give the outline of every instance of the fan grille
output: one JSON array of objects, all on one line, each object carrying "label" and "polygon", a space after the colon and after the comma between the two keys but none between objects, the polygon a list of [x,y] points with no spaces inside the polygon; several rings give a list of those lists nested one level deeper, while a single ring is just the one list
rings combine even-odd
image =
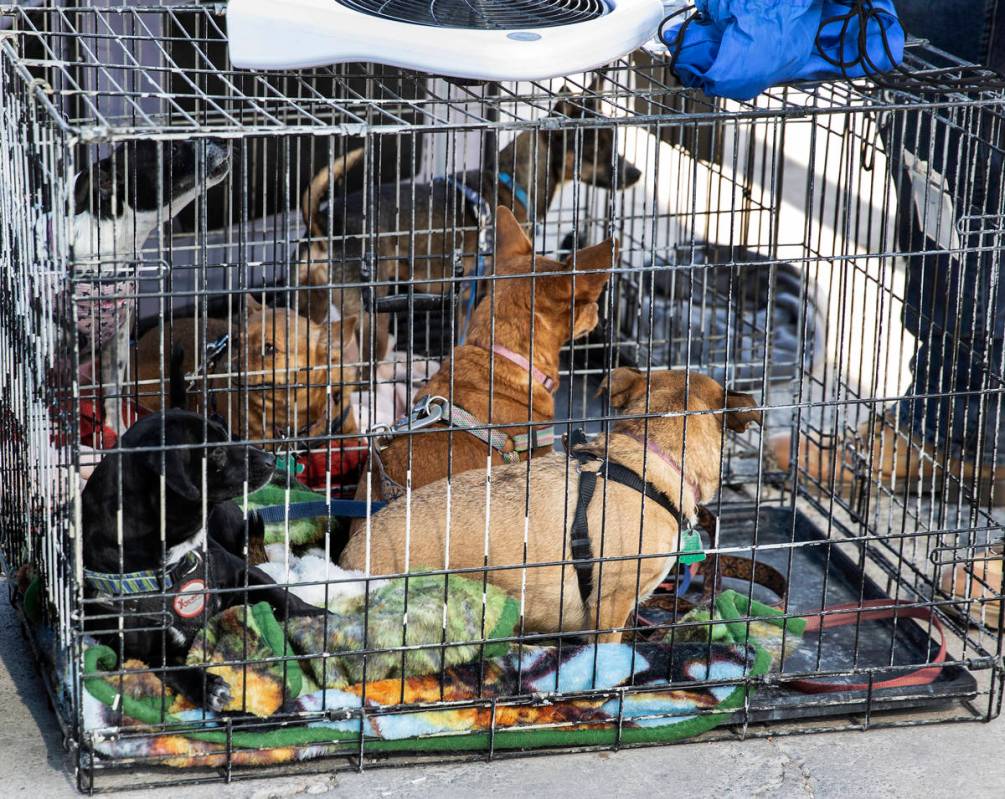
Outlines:
[{"label": "fan grille", "polygon": [[557,26],[583,22],[604,16],[609,10],[606,0],[335,0],[342,5],[369,15],[400,22],[436,27],[488,30],[521,30]]}]

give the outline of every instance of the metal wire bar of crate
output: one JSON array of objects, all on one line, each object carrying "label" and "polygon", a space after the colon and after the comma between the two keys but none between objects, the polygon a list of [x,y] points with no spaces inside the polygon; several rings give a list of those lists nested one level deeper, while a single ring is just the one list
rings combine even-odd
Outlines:
[{"label": "metal wire bar of crate", "polygon": [[[180,770],[156,783],[239,777],[278,748],[256,734],[344,725],[317,751],[361,769],[402,750],[449,758],[451,745],[476,757],[505,757],[521,712],[576,750],[578,718],[531,716],[549,706],[608,708],[591,746],[643,745],[645,728],[692,712],[636,710],[638,699],[677,691],[740,689],[739,706],[694,714],[724,722],[705,737],[987,719],[1000,712],[1002,516],[980,471],[965,465],[999,460],[1003,366],[992,345],[980,351],[976,385],[910,394],[917,342],[904,320],[909,259],[933,260],[953,252],[964,283],[980,275],[983,318],[965,303],[954,308],[945,350],[968,358],[999,326],[1001,199],[981,211],[978,240],[953,245],[905,244],[898,227],[911,213],[895,165],[909,139],[922,189],[913,201],[943,232],[941,178],[933,162],[957,140],[966,166],[955,195],[972,204],[1002,148],[1000,91],[920,95],[863,81],[777,87],[749,103],[725,103],[679,89],[658,52],[638,52],[603,71],[550,82],[467,86],[373,65],[255,74],[229,68],[222,9],[180,5],[0,9],[11,31],[0,37],[3,503],[0,557],[25,615],[55,632],[34,637],[70,744],[81,787],[117,787],[115,769],[180,764],[150,742],[188,740],[190,764],[219,770],[190,776]],[[708,564],[729,558],[775,567],[789,586],[772,598],[789,618],[825,617],[840,598],[864,611],[869,600],[925,617],[896,617],[872,640],[864,616],[829,643],[782,640],[773,672],[710,674],[713,637],[722,619],[684,614],[672,591],[649,605],[640,574],[684,555],[683,539],[646,549],[651,524],[636,521],[638,546],[620,554],[606,549],[619,510],[606,480],[597,495],[595,590],[623,578],[630,614],[608,625],[563,615],[576,579],[559,581],[557,630],[530,622],[542,604],[526,582],[546,570],[570,574],[575,557],[564,543],[551,557],[530,556],[549,516],[568,528],[576,514],[572,490],[543,516],[535,464],[559,458],[570,476],[577,470],[565,445],[515,464],[491,463],[477,487],[490,516],[512,508],[522,555],[504,563],[409,563],[367,576],[325,569],[311,576],[290,569],[305,552],[295,541],[297,520],[278,512],[269,575],[288,591],[325,605],[353,590],[363,598],[358,646],[250,653],[247,631],[240,650],[209,659],[206,618],[194,662],[203,680],[219,669],[245,684],[252,669],[275,669],[282,701],[264,718],[222,718],[197,708],[182,720],[162,708],[138,726],[98,712],[94,687],[101,681],[118,696],[155,683],[151,700],[162,703],[182,661],[133,663],[124,636],[108,636],[116,661],[94,676],[93,623],[135,625],[143,619],[86,587],[84,567],[93,568],[83,489],[97,463],[136,454],[118,441],[133,419],[177,402],[179,349],[191,361],[181,370],[183,404],[229,427],[228,452],[263,449],[284,460],[281,488],[310,482],[326,508],[315,558],[326,564],[338,556],[347,525],[329,503],[370,498],[382,486],[373,457],[435,368],[453,369],[475,305],[488,309],[488,336],[499,344],[513,306],[501,304],[510,284],[534,286],[519,346],[532,364],[552,336],[537,287],[567,278],[572,291],[591,279],[578,259],[570,276],[557,263],[613,236],[596,328],[575,340],[576,307],[556,327],[570,339],[547,365],[561,385],[551,415],[558,433],[584,427],[612,458],[611,429],[634,425],[644,440],[679,421],[681,471],[694,469],[708,419],[725,419],[723,408],[662,406],[661,385],[683,369],[752,395],[762,429],[722,433],[707,450],[723,460],[708,502],[720,524],[704,536]],[[419,416],[400,426],[411,508],[426,442],[448,436],[446,508],[461,513],[465,484],[458,466],[464,436],[512,431],[493,385],[512,364],[489,357],[485,415],[446,434]],[[672,650],[698,638],[709,650],[700,679],[601,684],[599,637],[622,633],[633,664],[655,634]],[[935,451],[886,410],[911,395],[917,403],[972,399],[975,435],[959,452]],[[485,599],[462,642],[447,630],[451,580],[516,583],[518,622],[507,634],[491,635]],[[314,705],[296,704],[287,680],[342,658],[361,665],[357,704],[323,690]],[[452,695],[447,653],[467,644],[480,674],[499,665],[485,651],[506,644],[516,662],[512,685],[498,692],[479,676],[475,690]],[[488,717],[465,741],[432,731],[409,744],[390,742],[376,731],[437,710]],[[508,205],[533,241],[518,272],[501,273],[498,231],[481,206]],[[544,646],[558,658],[586,640],[591,677],[573,688],[560,665],[546,686],[524,662]],[[941,79],[981,72],[915,43],[905,64],[936,87]],[[620,407],[594,396],[603,379],[628,366],[641,374],[643,407]],[[373,643],[379,585],[400,586],[400,641]],[[444,584],[435,634],[413,641],[422,607],[414,565]],[[940,629],[948,645],[936,687],[884,688],[885,681],[932,665]],[[801,698],[784,688],[786,680],[844,680],[864,690]],[[432,695],[406,695],[408,659],[429,654]],[[704,577],[713,595],[720,577],[750,600],[767,595],[715,564]],[[250,578],[202,588],[203,603],[247,595]],[[259,542],[243,516],[236,555],[249,565]],[[400,533],[417,541],[431,522],[419,503]],[[209,452],[167,442],[166,431],[147,449],[166,460],[174,452]],[[445,398],[462,404],[465,374],[453,373]],[[660,479],[656,456],[642,456],[640,479]],[[122,476],[111,494],[121,516],[129,508]],[[907,460],[907,477],[897,481],[882,464]],[[93,332],[127,308],[106,342]],[[162,523],[155,549],[167,559],[171,539]],[[119,572],[126,571],[124,535],[116,529]],[[777,452],[770,433],[787,434],[790,448]],[[378,517],[353,533],[371,541]],[[163,514],[170,496],[162,485],[157,504]]]}]

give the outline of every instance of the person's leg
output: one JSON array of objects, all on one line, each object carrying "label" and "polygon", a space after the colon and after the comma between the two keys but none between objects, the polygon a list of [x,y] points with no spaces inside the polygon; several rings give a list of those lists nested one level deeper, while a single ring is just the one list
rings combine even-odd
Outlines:
[{"label": "person's leg", "polygon": [[996,10],[999,0],[898,0],[894,0],[894,5],[905,31],[911,36],[926,39],[933,45],[971,63],[988,63]]},{"label": "person's leg", "polygon": [[[900,206],[898,244],[908,256],[904,318],[905,327],[919,342],[912,364],[914,378],[911,396],[898,404],[899,422],[954,459],[983,464],[1005,461],[1005,453],[995,452],[1000,424],[997,398],[986,396],[1000,378],[1005,294],[994,286],[1001,236],[1002,193],[1003,147],[1005,140],[1000,123],[988,112],[959,107],[939,113],[910,114],[893,120],[884,137]],[[1000,0],[949,0],[935,5],[925,0],[894,0],[907,32],[966,60],[984,63],[1005,61],[1002,38],[994,35]],[[951,251],[961,247],[966,251],[958,257]]]},{"label": "person's leg", "polygon": [[998,289],[999,254],[1004,243],[1002,225],[1005,140],[1000,122],[986,110],[959,108],[937,112],[894,116],[882,134],[898,199],[898,248],[907,255],[907,276],[903,320],[906,328],[917,340],[918,348],[912,361],[913,385],[909,396],[900,402],[896,414],[903,425],[948,456],[965,462],[990,464],[1005,453],[995,453],[997,404],[994,389],[1000,388],[1004,291]]},{"label": "person's leg", "polygon": [[[1005,241],[1002,182],[1005,142],[1002,123],[991,113],[967,107],[934,111],[905,111],[887,115],[882,134],[898,206],[896,248],[907,256],[903,323],[919,344],[912,360],[913,384],[891,414],[875,417],[859,431],[866,448],[849,457],[825,451],[809,440],[798,441],[799,468],[823,481],[851,482],[862,457],[875,478],[913,477],[937,489],[943,480],[932,481],[933,473],[954,475],[962,483],[978,473],[987,480],[994,465],[1005,463],[1005,410],[1002,406],[1002,328],[1005,321],[1005,289],[997,284],[1000,279],[999,253]],[[942,24],[952,27],[966,5],[971,20],[993,11],[994,2],[959,0],[940,6],[904,0],[897,5],[925,11],[923,29],[911,29],[908,13],[904,21],[911,33],[933,39]],[[954,44],[964,49],[977,47],[987,32],[973,24]],[[781,436],[771,444],[778,462],[788,468],[791,444],[788,436]],[[996,490],[996,501],[1005,503],[1005,487]]]}]

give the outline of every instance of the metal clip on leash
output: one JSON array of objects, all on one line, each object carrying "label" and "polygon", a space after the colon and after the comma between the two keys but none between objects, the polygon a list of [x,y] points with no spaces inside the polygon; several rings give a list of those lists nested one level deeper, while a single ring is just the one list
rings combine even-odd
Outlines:
[{"label": "metal clip on leash", "polygon": [[198,366],[195,370],[185,375],[186,385],[186,390],[191,390],[200,379],[208,375],[210,370],[215,364],[221,355],[229,347],[230,333],[222,335],[207,345],[206,356],[202,364]]},{"label": "metal clip on leash", "polygon": [[413,407],[409,415],[401,419],[393,425],[377,425],[370,428],[368,433],[374,436],[374,440],[379,450],[386,449],[396,435],[400,433],[413,431],[424,428],[441,421],[448,415],[449,404],[444,397],[427,395],[421,398]]}]

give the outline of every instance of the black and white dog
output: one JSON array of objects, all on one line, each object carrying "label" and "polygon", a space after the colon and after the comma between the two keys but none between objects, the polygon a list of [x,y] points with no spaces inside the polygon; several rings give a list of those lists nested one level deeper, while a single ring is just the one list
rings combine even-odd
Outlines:
[{"label": "black and white dog", "polygon": [[123,428],[122,398],[109,395],[120,391],[126,376],[136,271],[141,249],[149,235],[226,176],[230,167],[229,153],[224,140],[209,139],[166,142],[144,140],[122,145],[77,175],[74,187],[74,209],[71,258],[77,282],[77,328],[101,358],[100,381],[103,388],[105,425],[119,434]]},{"label": "black and white dog", "polygon": [[326,611],[303,602],[238,555],[246,538],[244,514],[231,499],[264,486],[275,471],[275,456],[253,447],[232,443],[222,427],[188,411],[172,410],[144,417],[123,434],[119,442],[121,451],[108,454],[94,471],[82,494],[82,536],[84,568],[85,631],[114,648],[120,659],[137,658],[156,669],[165,668],[162,678],[166,685],[197,704],[219,712],[232,700],[228,685],[221,677],[183,664],[195,633],[215,614],[229,606],[268,601],[278,617],[320,615]]}]

